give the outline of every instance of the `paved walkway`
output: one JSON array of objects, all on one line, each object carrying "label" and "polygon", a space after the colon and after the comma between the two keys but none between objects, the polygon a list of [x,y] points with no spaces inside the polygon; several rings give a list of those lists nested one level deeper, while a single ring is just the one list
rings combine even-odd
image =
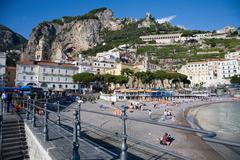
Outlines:
[{"label": "paved walkway", "polygon": [[[72,133],[62,128],[51,122],[50,121],[48,125],[49,135],[49,140],[48,142],[44,142],[43,129],[43,117],[38,117],[36,121],[36,127],[32,127],[32,125],[31,120],[26,120],[25,115],[25,114],[19,114],[8,113],[4,113],[3,117],[3,121],[12,121],[16,120],[25,119],[25,122],[32,132],[36,137],[39,142],[48,153],[54,159],[71,159],[72,155],[72,140],[73,138]],[[80,158],[83,159],[111,159],[116,155],[111,155],[111,152],[107,153],[107,151],[105,151],[99,146],[95,144],[86,141],[82,139],[79,139],[79,146],[80,144],[79,150]]]}]

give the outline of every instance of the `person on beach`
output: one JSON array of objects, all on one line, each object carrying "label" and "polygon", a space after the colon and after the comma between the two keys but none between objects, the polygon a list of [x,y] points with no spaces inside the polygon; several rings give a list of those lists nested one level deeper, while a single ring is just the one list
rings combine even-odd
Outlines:
[{"label": "person on beach", "polygon": [[168,109],[167,112],[167,116],[172,116],[172,114]]},{"label": "person on beach", "polygon": [[164,119],[168,118],[167,117],[167,110],[165,108],[164,113]]},{"label": "person on beach", "polygon": [[153,108],[156,109],[156,104],[154,104]]},{"label": "person on beach", "polygon": [[176,116],[172,116],[171,120],[174,122],[176,120],[175,117]]},{"label": "person on beach", "polygon": [[163,145],[171,145],[171,143],[176,139],[174,138],[170,135],[171,134],[166,133],[160,138],[160,144]]},{"label": "person on beach", "polygon": [[151,120],[152,111],[150,109],[149,112],[149,120]]}]

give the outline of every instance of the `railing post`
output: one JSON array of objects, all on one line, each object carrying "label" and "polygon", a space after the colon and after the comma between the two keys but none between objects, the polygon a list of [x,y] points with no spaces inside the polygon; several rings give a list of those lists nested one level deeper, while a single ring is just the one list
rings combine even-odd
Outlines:
[{"label": "railing post", "polygon": [[48,141],[49,138],[48,133],[48,117],[47,108],[47,104],[44,104],[44,132],[43,130],[44,134],[44,141]]},{"label": "railing post", "polygon": [[121,151],[120,160],[127,160],[127,149],[128,149],[126,141],[127,140],[126,127],[126,121],[127,117],[126,112],[126,107],[127,106],[123,105],[121,107],[121,111],[122,115],[121,113],[122,125],[122,140]]},{"label": "railing post", "polygon": [[35,100],[33,100],[32,107],[33,107],[32,114],[32,126],[35,127],[36,127],[36,123],[35,110]]},{"label": "railing post", "polygon": [[3,119],[3,100],[1,100],[0,103],[0,111],[1,109],[0,114],[0,121],[4,120]]},{"label": "railing post", "polygon": [[79,112],[75,110],[73,113],[74,117],[74,124],[73,128],[74,126],[73,133],[73,141],[72,160],[80,160],[80,156],[78,151],[79,147],[77,133],[77,127],[79,122],[78,121],[78,116],[77,118],[78,113]]},{"label": "railing post", "polygon": [[58,115],[57,116],[57,124],[60,125],[60,105],[58,100],[57,104],[57,108],[58,106],[57,111]]},{"label": "railing post", "polygon": [[29,99],[27,99],[26,104],[27,102],[26,115],[27,120],[29,120],[29,114],[30,110],[29,103]]},{"label": "railing post", "polygon": [[81,107],[82,102],[80,102],[78,106],[78,129],[77,127],[78,135],[79,139],[81,136],[81,117],[80,113]]}]

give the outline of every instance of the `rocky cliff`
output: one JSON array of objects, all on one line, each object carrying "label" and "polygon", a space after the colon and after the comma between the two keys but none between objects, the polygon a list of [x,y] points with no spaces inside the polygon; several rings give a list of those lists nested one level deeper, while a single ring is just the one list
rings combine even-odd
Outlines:
[{"label": "rocky cliff", "polygon": [[6,52],[7,54],[7,65],[9,65],[14,66],[19,59],[20,57],[21,50],[27,42],[27,40],[22,36],[17,33],[16,33],[5,26],[4,26],[0,24],[0,51],[2,52]]},{"label": "rocky cliff", "polygon": [[65,57],[76,57],[77,54],[90,48],[91,48],[101,42],[100,32],[105,29],[112,30],[117,30],[121,28],[121,20],[113,19],[113,14],[111,10],[103,8],[93,10],[86,14],[82,16],[70,17],[62,17],[61,19],[57,19],[50,22],[44,22],[40,24],[34,28],[31,34],[26,48],[25,49],[25,57],[32,58],[39,54],[42,59],[49,60],[59,60]]}]

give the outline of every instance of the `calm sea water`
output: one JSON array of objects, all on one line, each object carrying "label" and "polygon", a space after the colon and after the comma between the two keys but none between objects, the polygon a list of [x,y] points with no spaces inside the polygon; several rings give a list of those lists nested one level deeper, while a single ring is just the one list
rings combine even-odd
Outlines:
[{"label": "calm sea water", "polygon": [[229,103],[220,103],[208,105],[200,107],[195,110],[195,115],[198,123],[200,127],[207,130],[214,131],[217,133],[217,137],[224,139],[231,140],[236,142],[240,142],[240,102],[236,103],[232,103],[228,102]]}]

